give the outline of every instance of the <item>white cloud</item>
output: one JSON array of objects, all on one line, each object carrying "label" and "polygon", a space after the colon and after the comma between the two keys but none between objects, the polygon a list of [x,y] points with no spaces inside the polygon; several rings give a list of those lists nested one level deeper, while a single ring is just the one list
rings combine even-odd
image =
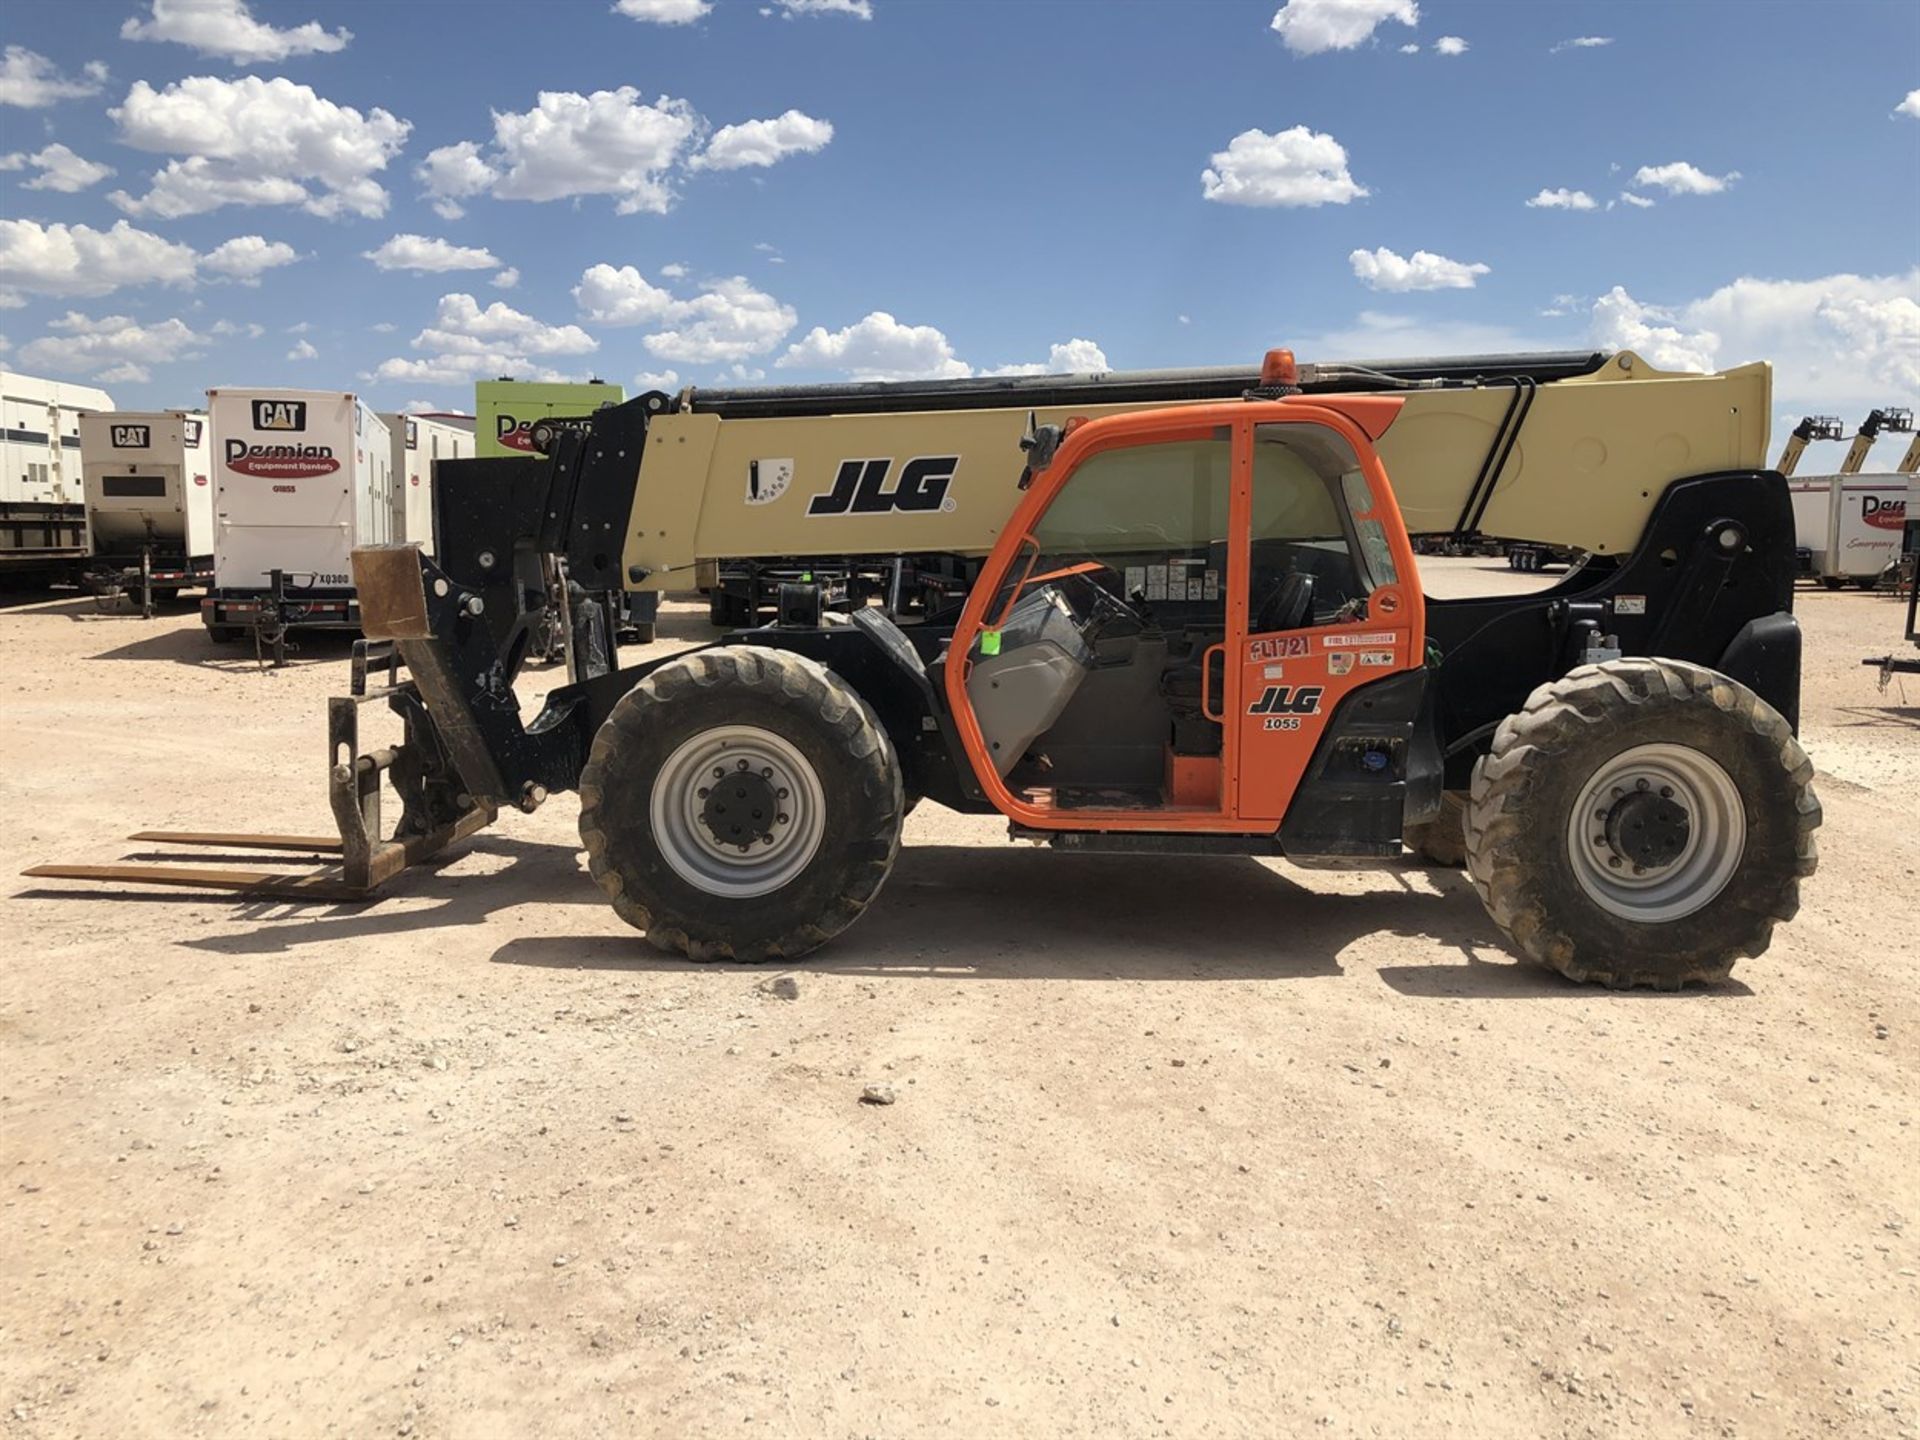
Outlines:
[{"label": "white cloud", "polygon": [[222,337],[235,337],[243,335],[250,339],[259,339],[265,334],[265,328],[255,322],[243,325],[227,320],[220,320],[210,327],[210,334]]},{"label": "white cloud", "polygon": [[1590,211],[1597,207],[1593,197],[1584,191],[1561,188],[1543,189],[1525,203],[1528,208],[1542,208]]},{"label": "white cloud", "polygon": [[1636,171],[1633,183],[1639,187],[1657,186],[1674,195],[1688,194],[1699,195],[1720,193],[1741,176],[1736,170],[1724,176],[1713,176],[1683,160],[1659,166],[1642,166]]},{"label": "white cloud", "polygon": [[457,219],[466,213],[458,201],[488,191],[497,177],[494,171],[479,155],[479,146],[470,140],[432,150],[413,172],[432,199],[433,207],[444,219]]},{"label": "white cloud", "polygon": [[777,0],[784,18],[790,19],[800,15],[845,15],[864,20],[871,20],[873,16],[872,0]]},{"label": "white cloud", "polygon": [[1075,337],[1067,342],[1051,345],[1047,362],[1009,365],[982,372],[991,376],[1018,376],[1052,374],[1079,374],[1105,372],[1112,367],[1097,342]]},{"label": "white cloud", "polygon": [[1591,334],[1595,344],[1605,349],[1632,349],[1659,368],[1692,371],[1711,371],[1721,338],[1710,331],[1685,329],[1672,311],[1638,302],[1623,287],[1617,286],[1593,304]]},{"label": "white cloud", "polygon": [[689,24],[702,18],[712,10],[711,0],[618,0],[614,7],[616,12],[634,19],[666,25]]},{"label": "white cloud", "polygon": [[1606,47],[1614,43],[1612,37],[1592,36],[1580,36],[1559,42],[1550,47],[1549,53],[1560,53],[1570,49],[1580,49]]},{"label": "white cloud", "polygon": [[81,225],[0,219],[0,294],[31,294],[74,297],[102,296],[123,287],[150,284],[186,284],[192,281],[199,258],[190,247],[135,228],[123,219],[106,231]]},{"label": "white cloud", "polygon": [[53,143],[30,155],[16,153],[0,157],[0,170],[19,170],[30,164],[40,170],[39,176],[22,183],[22,189],[76,193],[115,173],[111,167],[86,160],[63,144]]},{"label": "white cloud", "polygon": [[319,352],[308,340],[301,339],[287,352],[286,359],[292,361],[300,361],[309,360],[317,357]]},{"label": "white cloud", "polygon": [[1420,53],[1422,48],[1418,43],[1407,43],[1398,47],[1399,53],[1406,55],[1414,55]]},{"label": "white cloud", "polygon": [[464,270],[498,268],[502,262],[485,248],[458,246],[446,240],[412,233],[395,234],[375,250],[363,252],[363,256],[385,271],[404,270],[419,273],[440,273]]},{"label": "white cloud", "polygon": [[687,364],[736,362],[771,351],[791,331],[797,320],[796,312],[739,275],[709,283],[691,300],[679,302],[665,320],[670,328],[644,336],[645,348],[659,359]]},{"label": "white cloud", "polygon": [[458,201],[486,191],[503,200],[547,201],[585,195],[618,196],[617,214],[665,213],[675,198],[667,178],[701,130],[700,119],[685,101],[664,97],[649,105],[633,87],[587,94],[541,91],[534,108],[522,113],[494,112],[492,150],[484,157],[474,141],[433,150],[416,173],[443,214],[458,214]]},{"label": "white cloud", "polygon": [[106,67],[94,61],[84,68],[85,79],[78,80],[66,77],[50,59],[21,46],[9,44],[0,60],[0,104],[26,108],[42,108],[66,99],[83,98],[99,93],[107,76]]},{"label": "white cloud", "polygon": [[468,353],[500,347],[531,356],[583,354],[598,349],[597,342],[580,327],[572,325],[550,326],[497,300],[483,309],[470,294],[456,293],[441,296],[433,324],[416,336],[412,343],[418,349]]},{"label": "white cloud", "polygon": [[121,38],[133,41],[175,42],[240,65],[282,61],[292,56],[342,51],[353,36],[343,28],[334,33],[311,21],[289,29],[279,29],[253,18],[246,0],[152,0],[150,19],[128,18],[121,28]]},{"label": "white cloud", "polygon": [[1513,353],[1558,348],[1557,338],[1479,322],[1447,322],[1388,312],[1362,311],[1351,325],[1320,334],[1299,337],[1294,346],[1297,354],[1317,360],[1365,361],[1417,356]]},{"label": "white cloud", "polygon": [[1490,273],[1490,267],[1482,263],[1464,263],[1422,250],[1416,250],[1409,259],[1384,246],[1372,251],[1357,249],[1351,252],[1349,260],[1356,277],[1375,291],[1400,292],[1474,288],[1478,276]]},{"label": "white cloud", "polygon": [[301,335],[309,332],[313,327],[310,321],[302,321],[286,327],[286,334]]},{"label": "white cloud", "polygon": [[660,266],[660,273],[664,278],[677,279],[685,278],[689,272],[687,267],[683,264],[677,263],[671,263]]},{"label": "white cloud", "polygon": [[258,235],[245,235],[228,240],[200,258],[203,268],[246,285],[255,285],[265,271],[297,262],[300,256],[293,246],[284,242],[270,242]]},{"label": "white cloud", "polygon": [[1904,115],[1920,119],[1920,88],[1909,92],[1903,101],[1895,107],[1895,114]]},{"label": "white cloud", "polygon": [[1470,48],[1468,42],[1460,36],[1441,36],[1435,42],[1433,48],[1436,53],[1443,56],[1453,57],[1465,54]]},{"label": "white cloud", "polygon": [[643,393],[650,390],[657,390],[673,394],[680,386],[680,374],[672,368],[661,372],[643,371],[633,376],[632,389],[635,393]]},{"label": "white cloud", "polygon": [[1653,208],[1656,203],[1653,199],[1630,192],[1622,191],[1619,197],[1619,201],[1636,208]]},{"label": "white cloud", "polygon": [[520,278],[520,273],[516,267],[505,267],[498,272],[489,283],[495,288],[505,290],[514,288],[518,285]]},{"label": "white cloud", "polygon": [[1411,26],[1418,23],[1419,9],[1415,0],[1287,0],[1272,17],[1271,28],[1280,34],[1287,48],[1298,56],[1356,48],[1371,39],[1377,27],[1389,21]]},{"label": "white cloud", "polygon": [[1349,174],[1346,150],[1332,136],[1297,126],[1273,135],[1252,128],[1234,137],[1226,150],[1212,154],[1212,167],[1202,173],[1204,198],[1222,203],[1255,206],[1315,207],[1325,204],[1345,204],[1370,193]]},{"label": "white cloud", "polygon": [[326,219],[345,213],[378,218],[386,209],[389,195],[373,178],[401,149],[412,126],[378,107],[365,114],[320,97],[311,88],[280,78],[264,81],[252,75],[232,81],[196,75],[157,91],[143,81],[135,82],[122,105],[107,112],[118,122],[122,142],[140,150],[180,156],[155,175],[148,194],[138,199],[119,191],[109,197],[128,213],[173,218],[206,212],[227,204],[296,204]]},{"label": "white cloud", "polygon": [[684,364],[728,363],[770,352],[791,330],[798,319],[794,310],[738,276],[707,283],[695,297],[685,299],[647,281],[635,267],[598,264],[586,269],[573,293],[580,316],[591,323],[614,326],[650,325],[660,327],[643,339],[648,351],[659,358]]},{"label": "white cloud", "polygon": [[815,153],[830,143],[835,130],[830,122],[809,116],[794,108],[775,118],[724,126],[715,132],[703,151],[690,159],[688,168],[723,170],[770,166],[789,155]]},{"label": "white cloud", "polygon": [[375,368],[370,379],[423,384],[463,384],[478,378],[513,375],[520,379],[555,382],[579,378],[538,363],[535,358],[583,354],[598,349],[597,341],[575,325],[551,326],[497,301],[483,309],[470,294],[454,293],[441,296],[433,323],[413,337],[412,348],[428,353],[419,358],[390,357]]},{"label": "white cloud", "polygon": [[884,311],[874,311],[853,325],[831,333],[817,325],[775,363],[780,368],[804,367],[840,371],[857,380],[887,380],[963,378],[971,374],[971,368],[956,357],[946,336],[933,326],[906,326]]},{"label": "white cloud", "polygon": [[434,356],[422,359],[390,358],[382,362],[366,377],[380,382],[459,385],[469,384],[475,380],[506,376],[524,381],[551,383],[577,382],[587,377],[531,362],[523,355],[506,348]]},{"label": "white cloud", "polygon": [[48,324],[52,333],[23,346],[19,358],[24,366],[57,374],[77,374],[113,383],[150,381],[151,365],[186,358],[197,350],[201,338],[177,317],[155,324],[143,324],[121,314],[96,319],[71,311]]},{"label": "white cloud", "polygon": [[1688,324],[1710,329],[1720,336],[1719,364],[1735,364],[1756,359],[1771,359],[1776,365],[1776,398],[1840,408],[1865,407],[1894,400],[1902,403],[1920,389],[1920,266],[1898,275],[1865,277],[1844,272],[1801,282],[1743,277],[1684,307],[1681,313]]},{"label": "white cloud", "polygon": [[665,320],[678,302],[671,293],[646,281],[635,266],[616,267],[602,263],[587,268],[573,293],[581,318],[593,323],[617,326],[627,326]]}]

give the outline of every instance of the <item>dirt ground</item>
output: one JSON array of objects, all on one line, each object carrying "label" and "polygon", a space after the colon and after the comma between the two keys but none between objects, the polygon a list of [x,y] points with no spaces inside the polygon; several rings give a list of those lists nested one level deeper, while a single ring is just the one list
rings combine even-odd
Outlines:
[{"label": "dirt ground", "polygon": [[[1897,643],[1890,598],[1808,592],[1806,744],[1820,769],[1823,863],[1798,920],[1724,986],[1670,997],[1579,989],[1513,960],[1460,876],[1413,866],[1337,875],[1256,860],[1066,857],[1003,843],[1004,825],[923,806],[875,909],[776,995],[767,972],[669,962],[624,928],[585,876],[571,795],[501,824],[374,906],[251,904],[185,894],[79,899],[79,887],[13,880],[0,900],[0,1432],[8,1436],[1385,1436],[1914,1436],[1920,1423],[1920,1005],[1920,681],[1881,695],[1859,658]],[[144,853],[119,837],[143,827],[325,832],[323,696],[344,688],[343,645],[319,640],[279,674],[211,646],[189,612],[145,622],[65,600],[0,609],[0,870]],[[706,639],[703,610],[670,605],[663,645]],[[869,1082],[895,1087],[893,1106],[858,1103]]]}]

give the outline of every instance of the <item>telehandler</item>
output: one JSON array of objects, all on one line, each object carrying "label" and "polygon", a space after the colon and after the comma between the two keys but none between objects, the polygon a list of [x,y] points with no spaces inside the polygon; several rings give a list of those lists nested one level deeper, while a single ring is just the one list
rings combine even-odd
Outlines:
[{"label": "telehandler", "polygon": [[[372,546],[352,557],[368,636],[392,641],[392,678],[333,702],[331,794],[342,840],[257,836],[270,849],[329,847],[342,863],[318,874],[51,865],[28,874],[210,886],[298,896],[363,896],[421,857],[557,790],[578,789],[588,866],[618,912],[659,948],[704,960],[798,959],[839,934],[877,897],[916,802],[1006,816],[1011,837],[1080,852],[1282,855],[1301,865],[1394,864],[1405,842],[1459,852],[1494,921],[1520,953],[1575,980],[1668,988],[1722,978],[1795,912],[1821,814],[1796,726],[1801,644],[1792,602],[1793,526],[1784,480],[1764,467],[1771,370],[1762,363],[1707,376],[1661,373],[1630,352],[1309,366],[1275,350],[1260,369],[664,393],[537,428],[537,456],[441,465],[439,554]],[[559,553],[585,589],[668,589],[702,560],[745,555],[899,557],[940,572],[957,606],[902,625],[878,605],[834,608],[818,583],[784,586],[777,621],[659,661],[583,674],[524,722],[511,683],[525,648],[521,575],[526,557]],[[1581,568],[1542,593],[1446,601],[1423,595],[1408,531],[1532,540],[1581,550]],[[404,720],[401,746],[361,754],[354,706],[383,697]],[[404,805],[392,839],[378,838],[382,772]],[[249,837],[149,833],[138,838],[231,848]]]}]

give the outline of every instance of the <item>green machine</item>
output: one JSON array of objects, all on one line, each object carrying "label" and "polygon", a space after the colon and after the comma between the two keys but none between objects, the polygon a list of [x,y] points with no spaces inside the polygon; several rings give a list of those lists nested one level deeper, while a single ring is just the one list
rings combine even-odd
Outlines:
[{"label": "green machine", "polygon": [[580,417],[625,400],[622,386],[596,380],[585,383],[536,383],[505,379],[475,383],[476,455],[482,458],[535,454],[529,435],[531,427],[538,420],[556,417]]}]

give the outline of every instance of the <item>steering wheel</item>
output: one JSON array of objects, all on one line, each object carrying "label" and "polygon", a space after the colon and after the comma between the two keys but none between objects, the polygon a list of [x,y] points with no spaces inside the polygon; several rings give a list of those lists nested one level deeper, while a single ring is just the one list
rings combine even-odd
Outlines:
[{"label": "steering wheel", "polygon": [[1315,577],[1309,572],[1293,571],[1271,590],[1255,614],[1251,628],[1254,634],[1302,629],[1313,619],[1314,610]]},{"label": "steering wheel", "polygon": [[[1140,613],[1117,597],[1089,571],[1078,571],[1055,582],[1073,610],[1083,622],[1090,637],[1095,636],[1117,622],[1128,622],[1137,630],[1145,630],[1146,624]],[[1102,570],[1120,579],[1119,573],[1108,566],[1101,566]]]}]

